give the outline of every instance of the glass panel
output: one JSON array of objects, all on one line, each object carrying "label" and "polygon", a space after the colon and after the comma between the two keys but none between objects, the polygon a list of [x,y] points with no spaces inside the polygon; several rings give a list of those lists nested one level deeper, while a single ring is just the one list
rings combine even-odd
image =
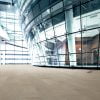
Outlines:
[{"label": "glass panel", "polygon": [[49,39],[53,37],[54,37],[54,31],[53,27],[51,27],[45,30],[46,34],[46,38]]},{"label": "glass panel", "polygon": [[[25,48],[27,49],[23,48],[23,44],[24,45],[27,47],[26,43],[24,42],[24,38],[22,33],[21,30],[19,23],[19,20],[17,16],[15,15],[14,14],[14,13],[3,12],[3,11],[1,12],[0,10],[0,23],[3,29],[8,33],[10,40],[4,40],[1,42],[0,49],[0,64],[10,64],[21,63],[19,64],[24,63],[22,64],[26,63],[27,60],[27,63],[30,61],[28,53],[29,53],[27,48]],[[16,17],[16,21],[15,19]]]},{"label": "glass panel", "polygon": [[[33,10],[32,9],[33,13],[33,15],[35,18],[38,14],[39,16],[40,11],[39,6],[37,3],[33,8],[32,6]],[[43,4],[45,4],[44,2]]]},{"label": "glass panel", "polygon": [[[49,6],[49,0],[41,0],[40,3],[40,7],[41,11],[45,9]],[[45,2],[45,3],[44,4],[44,2]]]},{"label": "glass panel", "polygon": [[15,31],[21,31],[21,28],[19,24],[15,24]]},{"label": "glass panel", "polygon": [[45,35],[46,34],[45,31],[43,31],[39,33],[40,41],[46,40]]},{"label": "glass panel", "polygon": [[56,36],[60,36],[65,34],[66,32],[65,27],[65,23],[63,22],[54,26],[55,34]]},{"label": "glass panel", "polygon": [[53,19],[53,25],[55,25],[64,21],[65,20],[65,16],[64,13],[61,13],[59,14],[54,17],[53,17],[52,21]]},{"label": "glass panel", "polygon": [[82,62],[84,62],[84,64],[88,66],[89,65],[97,65],[98,61],[98,49],[99,43],[98,45],[99,41],[98,43],[99,39],[99,30],[97,29],[92,30],[83,32],[82,46],[82,52],[86,54],[82,54],[84,55],[83,58],[84,59],[86,59]]}]

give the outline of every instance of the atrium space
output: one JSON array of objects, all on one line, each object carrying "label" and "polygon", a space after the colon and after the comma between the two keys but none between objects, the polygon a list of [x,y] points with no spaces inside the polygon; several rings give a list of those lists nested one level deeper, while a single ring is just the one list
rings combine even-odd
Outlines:
[{"label": "atrium space", "polygon": [[100,100],[100,0],[0,0],[0,100]]}]

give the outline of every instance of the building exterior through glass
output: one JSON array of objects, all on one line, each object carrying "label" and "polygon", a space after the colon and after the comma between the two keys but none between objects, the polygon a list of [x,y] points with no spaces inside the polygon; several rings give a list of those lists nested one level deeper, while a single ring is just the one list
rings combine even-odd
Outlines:
[{"label": "building exterior through glass", "polygon": [[30,50],[31,57],[31,61],[32,65],[44,66],[48,66],[55,67],[53,66],[60,67],[100,67],[100,5],[100,0],[26,0],[18,0],[18,5],[20,9],[21,25],[26,39],[28,43],[28,46]]},{"label": "building exterior through glass", "polygon": [[[6,7],[4,8],[3,9],[1,3],[0,5],[0,65],[5,64],[29,64],[30,62],[29,54],[26,41],[25,42],[24,35],[22,33],[19,23],[20,22],[20,18],[19,18],[16,10],[15,7],[8,6],[8,9],[6,5],[2,5]],[[9,11],[10,8],[14,10],[15,11]]]}]

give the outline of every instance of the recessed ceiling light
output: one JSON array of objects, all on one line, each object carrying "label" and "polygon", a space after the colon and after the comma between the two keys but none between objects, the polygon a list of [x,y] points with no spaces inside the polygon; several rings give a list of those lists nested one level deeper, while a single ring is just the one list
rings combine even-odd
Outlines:
[{"label": "recessed ceiling light", "polygon": [[12,7],[10,6],[12,5],[8,5],[8,8]]},{"label": "recessed ceiling light", "polygon": [[47,13],[51,14],[50,13],[50,9],[47,9]]}]

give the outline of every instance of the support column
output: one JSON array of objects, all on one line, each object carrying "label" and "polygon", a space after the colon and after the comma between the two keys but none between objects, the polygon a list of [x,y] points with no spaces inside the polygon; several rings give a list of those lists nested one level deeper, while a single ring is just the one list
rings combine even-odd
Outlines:
[{"label": "support column", "polygon": [[[68,33],[70,33],[74,32],[72,31],[73,29],[72,30],[73,26],[73,9],[68,9],[70,10],[65,11],[65,18],[66,26],[67,34],[68,34],[69,34],[69,35],[67,35],[68,46],[69,54],[70,67],[71,66],[76,66],[77,65],[76,58],[76,53],[75,40],[75,34],[70,34]],[[68,8],[72,8],[72,6],[71,6]]]}]

